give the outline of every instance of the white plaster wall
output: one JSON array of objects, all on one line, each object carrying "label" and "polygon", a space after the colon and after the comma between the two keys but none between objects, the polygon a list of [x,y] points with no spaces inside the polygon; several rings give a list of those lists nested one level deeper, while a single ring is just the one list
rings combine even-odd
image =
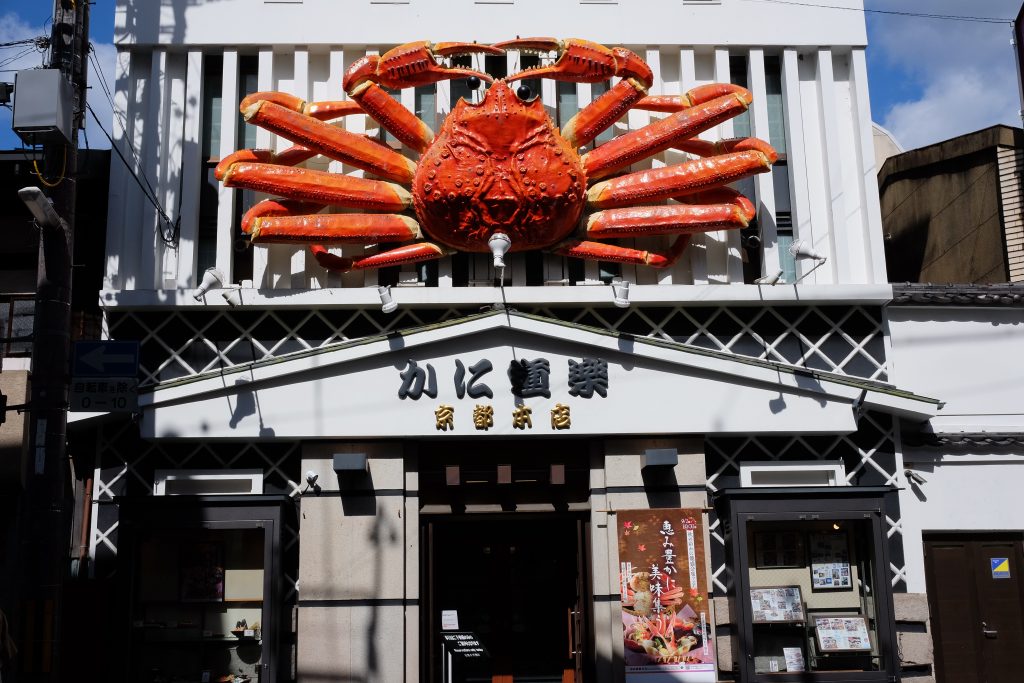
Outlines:
[{"label": "white plaster wall", "polygon": [[116,43],[194,45],[324,44],[385,45],[409,40],[411,35],[437,41],[461,40],[493,42],[519,36],[584,37],[627,44],[774,45],[865,45],[866,33],[862,14],[830,7],[863,8],[862,0],[814,0],[792,5],[724,0],[720,3],[689,3],[684,0],[648,0],[644,2],[589,2],[577,0],[446,0],[443,4],[433,0],[356,0],[343,3],[333,0],[165,0],[158,3],[135,0],[118,0],[115,21]]},{"label": "white plaster wall", "polygon": [[1024,431],[1024,361],[1020,352],[1024,347],[1024,310],[999,308],[889,307],[888,314],[892,347],[890,380],[904,389],[945,401],[946,405],[931,422],[935,430],[945,432]]},{"label": "white plaster wall", "polygon": [[1021,503],[1021,491],[1024,480],[1024,450],[987,452],[979,448],[970,453],[936,454],[935,449],[905,449],[903,455],[905,467],[919,473],[926,481],[922,484],[913,484],[901,476],[900,502],[907,577],[907,590],[911,593],[925,593],[925,584],[922,533],[930,531],[991,531],[1024,530],[1024,507]]},{"label": "white plaster wall", "polygon": [[[946,405],[931,422],[931,428],[940,433],[1024,432],[1024,364],[1020,352],[1024,345],[1024,310],[999,308],[891,307],[888,311],[891,340],[891,377],[900,387],[946,401]],[[964,448],[905,447],[902,455],[904,468],[920,473],[926,482],[916,485],[900,475],[901,530],[905,548],[908,592],[925,592],[922,535],[923,531],[1024,530],[1024,506],[1020,505],[1021,485],[1024,480],[1024,450],[1017,448]]]}]

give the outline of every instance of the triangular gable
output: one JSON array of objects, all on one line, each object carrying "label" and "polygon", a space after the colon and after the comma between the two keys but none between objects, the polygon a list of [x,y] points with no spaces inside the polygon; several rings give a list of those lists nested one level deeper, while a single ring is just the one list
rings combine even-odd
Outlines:
[{"label": "triangular gable", "polygon": [[[500,311],[335,345],[163,384],[140,396],[144,435],[151,438],[203,438],[288,439],[456,436],[657,434],[848,433],[856,429],[856,411],[874,408],[923,422],[935,413],[939,402],[899,391],[890,386],[648,338],[639,338],[531,315]],[[509,366],[528,362],[526,394],[541,388],[545,374],[549,396],[513,394]],[[493,425],[473,420],[491,411]],[[524,423],[522,407],[529,408],[531,426]],[[478,395],[487,387],[493,396]],[[410,381],[421,372],[423,382]]]}]

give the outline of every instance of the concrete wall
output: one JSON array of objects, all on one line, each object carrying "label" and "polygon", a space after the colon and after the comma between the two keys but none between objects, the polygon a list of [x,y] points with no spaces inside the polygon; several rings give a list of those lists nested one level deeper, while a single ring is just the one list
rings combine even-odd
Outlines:
[{"label": "concrete wall", "polygon": [[1009,281],[1003,202],[1001,198],[1005,192],[1012,192],[1012,201],[1019,205],[1019,178],[1015,177],[1012,159],[1001,172],[998,155],[1001,149],[1011,151],[1024,145],[1024,132],[1004,126],[995,127],[892,157],[882,166],[879,181],[888,273],[891,282],[971,283],[999,283]]},{"label": "concrete wall", "polygon": [[[419,587],[416,573],[407,584],[407,562],[416,566],[418,551],[418,519],[404,514],[404,462],[400,444],[316,444],[303,447],[302,471],[317,471],[319,491],[303,496],[301,504],[298,633],[298,681],[357,680],[373,683],[417,680],[418,662],[416,630],[418,618],[415,606],[406,607],[407,600],[415,601]],[[340,482],[332,467],[332,453],[349,451],[368,453],[370,472],[365,478],[347,476]],[[413,638],[402,638],[411,625]]]},{"label": "concrete wall", "polygon": [[[387,683],[418,680],[420,667],[419,588],[420,575],[419,500],[414,494],[420,488],[415,466],[406,467],[401,443],[323,443],[303,445],[302,472],[317,472],[319,489],[307,489],[301,500],[298,632],[298,681],[347,680]],[[598,682],[622,681],[622,624],[619,602],[617,527],[614,510],[668,507],[706,507],[703,441],[699,439],[618,439],[597,446],[591,461],[591,557],[594,644]],[[675,484],[675,490],[647,492],[640,459],[647,448],[677,448],[679,465],[659,476],[658,487]],[[369,457],[369,475],[364,478],[346,476],[340,482],[332,468],[332,453],[365,452]]]},{"label": "concrete wall", "polygon": [[[26,474],[26,446],[28,434],[28,424],[25,418],[27,413],[11,410],[6,413],[4,424],[0,426],[0,493],[19,490],[23,487]],[[29,372],[25,370],[7,370],[0,373],[0,392],[7,397],[7,404],[11,406],[26,403],[29,385]]]}]

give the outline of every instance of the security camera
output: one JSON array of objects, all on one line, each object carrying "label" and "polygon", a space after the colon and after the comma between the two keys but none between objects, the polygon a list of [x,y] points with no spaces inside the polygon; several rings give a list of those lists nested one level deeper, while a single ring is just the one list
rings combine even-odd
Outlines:
[{"label": "security camera", "polygon": [[318,479],[318,475],[314,470],[310,470],[306,472],[306,481],[308,486],[313,487],[316,483]]},{"label": "security camera", "polygon": [[912,483],[919,486],[925,484],[927,481],[922,475],[915,471],[910,469],[904,469],[904,476]]}]

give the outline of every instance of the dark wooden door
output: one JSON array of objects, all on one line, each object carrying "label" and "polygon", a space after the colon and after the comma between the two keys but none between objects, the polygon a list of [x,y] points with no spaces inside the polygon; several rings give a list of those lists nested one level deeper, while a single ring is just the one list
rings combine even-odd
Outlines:
[{"label": "dark wooden door", "polygon": [[938,683],[1001,683],[1019,678],[1020,656],[1024,649],[1024,583],[1020,580],[1024,562],[1021,535],[926,535],[924,543],[927,586],[933,636],[936,675]]}]

